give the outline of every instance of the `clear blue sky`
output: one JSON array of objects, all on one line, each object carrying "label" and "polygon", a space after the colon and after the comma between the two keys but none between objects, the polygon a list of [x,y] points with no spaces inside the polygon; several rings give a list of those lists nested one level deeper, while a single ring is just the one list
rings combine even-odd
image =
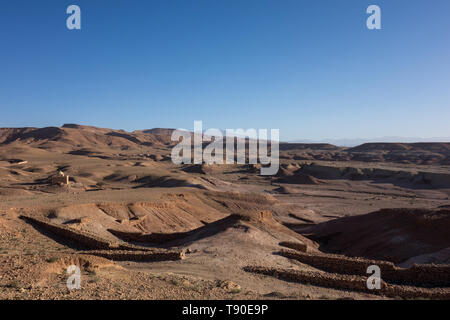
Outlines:
[{"label": "clear blue sky", "polygon": [[[205,128],[280,128],[281,139],[366,138],[388,136],[421,137],[450,136],[450,0],[444,0],[307,0],[150,0],[142,1],[70,0],[9,0],[0,2],[0,126],[45,126],[77,123],[129,130],[157,127],[192,128],[194,120],[203,120]],[[372,32],[366,28],[366,8],[371,4],[378,4],[382,11],[382,30]],[[66,27],[66,8],[72,4],[80,5],[82,12],[82,31],[69,31]]]}]

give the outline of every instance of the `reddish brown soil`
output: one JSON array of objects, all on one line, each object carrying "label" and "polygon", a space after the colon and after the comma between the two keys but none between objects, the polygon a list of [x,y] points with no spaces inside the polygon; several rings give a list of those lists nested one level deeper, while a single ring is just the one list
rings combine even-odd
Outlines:
[{"label": "reddish brown soil", "polygon": [[[447,144],[379,144],[350,149],[329,145],[299,144],[281,144],[281,169],[276,177],[259,176],[259,165],[175,165],[170,161],[171,129],[155,129],[130,132],[69,124],[62,127],[0,129],[0,298],[17,299],[241,299],[268,298],[295,299],[375,299],[384,298],[362,292],[280,280],[276,278],[244,272],[244,267],[250,265],[273,269],[292,269],[301,273],[320,272],[314,266],[278,255],[280,241],[306,245],[309,254],[325,251],[390,260],[407,265],[414,263],[448,263],[449,247],[447,210],[435,211],[440,207],[450,206],[450,169],[446,163],[449,153]],[[89,233],[107,242],[187,252],[184,260],[172,261],[135,261],[130,253],[130,261],[113,261],[113,253],[93,251],[66,237],[54,234],[20,219],[21,215],[49,219],[52,223],[77,232]],[[83,269],[82,291],[67,291],[65,268],[73,262]],[[70,186],[50,185],[51,178],[59,170],[70,176]],[[128,234],[135,235],[134,241],[123,237]],[[106,260],[94,254],[110,257]]]}]

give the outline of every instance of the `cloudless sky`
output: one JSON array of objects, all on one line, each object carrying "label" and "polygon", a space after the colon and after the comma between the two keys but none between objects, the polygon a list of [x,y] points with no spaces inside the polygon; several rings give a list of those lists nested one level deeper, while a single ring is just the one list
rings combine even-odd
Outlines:
[{"label": "cloudless sky", "polygon": [[[389,136],[418,137],[450,137],[450,0],[444,0],[186,0],[69,0],[6,0],[0,3],[0,127],[39,126],[59,126],[66,122],[129,130],[163,127],[193,129],[193,120],[203,120],[204,128],[280,128],[281,139],[366,138]],[[382,30],[368,30],[366,26],[366,9],[371,4],[380,5],[382,15]],[[81,7],[82,30],[66,29],[66,9],[71,3]]]}]

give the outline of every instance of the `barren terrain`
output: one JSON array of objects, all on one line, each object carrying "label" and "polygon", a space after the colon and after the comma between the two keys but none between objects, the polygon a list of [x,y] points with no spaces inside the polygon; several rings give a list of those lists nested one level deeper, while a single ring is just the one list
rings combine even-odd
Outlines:
[{"label": "barren terrain", "polygon": [[[170,156],[172,143],[170,129],[154,129],[131,132],[70,124],[61,127],[39,128],[0,128],[0,299],[349,299],[450,298],[450,143],[391,144],[385,143],[365,144],[352,149],[323,144],[280,143],[280,170],[276,176],[260,176],[256,165],[174,165]],[[365,286],[367,277],[366,268],[372,264],[381,265],[383,288],[379,291],[369,291]],[[71,265],[80,266],[82,273],[80,290],[68,290],[66,268]],[[64,180],[68,176],[69,184],[57,182]]]}]

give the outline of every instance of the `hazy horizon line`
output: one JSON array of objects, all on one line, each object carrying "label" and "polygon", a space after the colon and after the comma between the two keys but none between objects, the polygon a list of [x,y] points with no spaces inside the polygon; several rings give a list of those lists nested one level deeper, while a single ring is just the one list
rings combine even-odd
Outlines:
[{"label": "hazy horizon line", "polygon": [[[293,139],[280,139],[280,143],[306,143],[319,144],[326,143],[338,146],[351,147],[366,143],[450,143],[450,136],[434,137],[417,137],[395,136],[380,136],[382,137],[370,138],[363,138],[359,137],[355,138],[324,138],[314,139],[310,138],[306,139],[297,138]],[[138,129],[134,129],[129,131],[125,129],[119,129],[108,127],[104,127],[96,125],[73,123],[64,123],[60,126],[53,126],[49,125],[45,126],[18,126],[0,127],[0,129],[40,128],[56,127],[61,128],[67,125],[73,125],[89,127],[94,127],[102,129],[106,129],[129,132],[130,133],[157,129],[168,130],[176,130],[182,128],[164,127],[157,127]],[[191,132],[195,131],[192,129],[183,129]],[[225,132],[226,129],[219,129],[220,131]]]}]

